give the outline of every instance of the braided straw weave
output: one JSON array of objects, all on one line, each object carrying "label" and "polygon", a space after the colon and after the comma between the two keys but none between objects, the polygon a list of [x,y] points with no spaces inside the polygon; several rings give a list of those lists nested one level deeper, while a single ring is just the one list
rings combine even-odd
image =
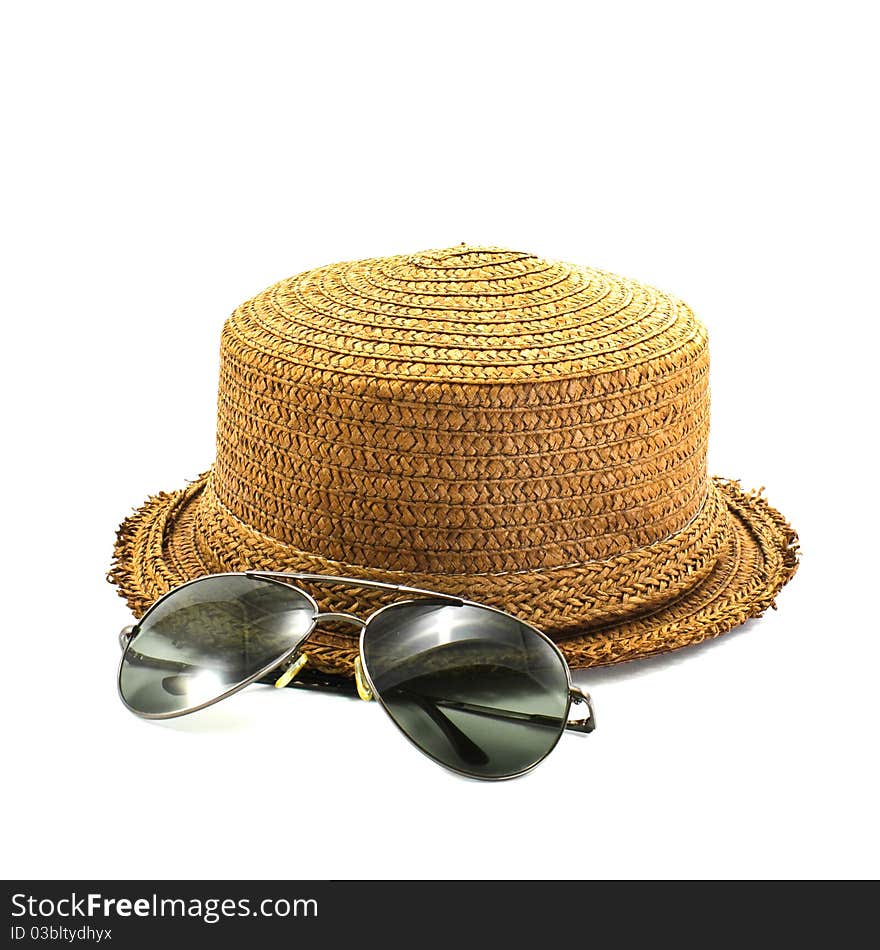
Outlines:
[{"label": "braided straw weave", "polygon": [[[204,573],[248,569],[301,570],[402,582],[470,597],[516,613],[555,637],[574,668],[601,665],[661,652],[715,636],[763,612],[797,568],[796,534],[757,493],[706,475],[709,424],[707,332],[684,302],[619,276],[504,249],[463,247],[331,265],[280,282],[235,310],[222,331],[216,463],[185,489],[153,497],[121,525],[110,576],[137,614],[172,586]],[[351,673],[357,642],[347,635],[321,631],[310,645],[310,660],[326,672]],[[314,589],[324,609],[366,612],[383,602],[381,593]]]}]

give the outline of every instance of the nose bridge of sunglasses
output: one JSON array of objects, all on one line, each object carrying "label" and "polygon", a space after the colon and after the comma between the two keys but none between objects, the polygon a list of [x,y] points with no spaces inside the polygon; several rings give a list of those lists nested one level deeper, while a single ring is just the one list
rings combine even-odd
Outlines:
[{"label": "nose bridge of sunglasses", "polygon": [[335,622],[352,625],[362,629],[365,622],[355,615],[347,612],[321,612],[316,614],[314,619],[316,625],[325,622]]},{"label": "nose bridge of sunglasses", "polygon": [[[360,656],[355,658],[354,665],[355,682],[358,695],[362,701],[370,701],[375,697],[365,674]],[[356,626],[362,630],[365,626],[365,622],[356,616],[346,612],[326,612],[317,614],[315,619],[317,624],[323,621],[333,622],[348,623]]]},{"label": "nose bridge of sunglasses", "polygon": [[[337,623],[353,625],[361,629],[365,626],[364,622],[354,614],[343,612],[322,612],[316,614],[314,618],[314,628],[323,623]],[[278,688],[286,687],[308,663],[308,654],[304,652],[298,654],[290,660],[281,676],[275,681],[274,686]],[[364,678],[359,656],[355,662],[355,677],[358,695],[364,700],[371,700],[373,696],[372,691]]]}]

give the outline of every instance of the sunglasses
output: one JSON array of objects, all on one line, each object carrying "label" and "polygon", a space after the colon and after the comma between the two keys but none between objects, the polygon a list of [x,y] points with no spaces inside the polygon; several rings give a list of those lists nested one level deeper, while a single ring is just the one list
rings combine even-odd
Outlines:
[{"label": "sunglasses", "polygon": [[[248,572],[208,575],[178,586],[156,601],[135,625],[122,630],[118,688],[125,707],[146,719],[166,719],[191,713],[218,702],[254,682],[349,691],[364,700],[376,699],[405,736],[426,755],[455,772],[479,779],[507,779],[529,771],[552,751],[565,730],[589,734],[596,725],[590,697],[572,683],[568,665],[554,642],[529,624],[501,610],[436,592],[374,581],[301,573]],[[319,623],[346,623],[361,631],[354,681],[306,669],[308,638]],[[380,589],[405,597],[361,618],[346,612],[321,612],[314,599],[296,583]],[[586,705],[586,718],[569,720],[571,704]]]}]

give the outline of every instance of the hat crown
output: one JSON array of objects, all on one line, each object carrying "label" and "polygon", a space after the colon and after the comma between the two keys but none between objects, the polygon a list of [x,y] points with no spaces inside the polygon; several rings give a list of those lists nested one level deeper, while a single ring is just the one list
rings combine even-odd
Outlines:
[{"label": "hat crown", "polygon": [[241,337],[264,343],[272,354],[297,364],[338,373],[360,374],[378,379],[413,379],[483,383],[587,376],[629,365],[665,350],[674,350],[700,330],[689,309],[668,295],[609,274],[506,249],[462,246],[408,255],[335,264],[308,271],[274,285],[234,313],[232,320]]},{"label": "hat crown", "polygon": [[[611,565],[605,578],[624,577],[631,592],[642,555],[656,567],[656,546],[675,536],[695,547],[682,572],[710,563],[719,516],[707,503],[708,355],[706,332],[687,306],[669,295],[621,277],[501,248],[462,247],[331,265],[279,282],[233,312],[223,329],[216,460],[204,504],[234,542],[215,555],[218,566],[255,567],[252,543],[273,541],[273,565],[453,577],[547,571],[593,562]],[[622,594],[609,583],[607,597],[599,590],[593,598],[605,616]],[[670,574],[665,595],[687,580]],[[625,607],[644,606],[635,592]]]}]

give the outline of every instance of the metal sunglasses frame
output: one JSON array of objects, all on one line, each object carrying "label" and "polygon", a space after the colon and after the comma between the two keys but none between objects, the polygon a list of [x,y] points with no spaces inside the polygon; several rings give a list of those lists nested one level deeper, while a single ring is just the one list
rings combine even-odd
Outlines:
[{"label": "metal sunglasses frame", "polygon": [[[343,622],[359,627],[359,654],[355,662],[356,693],[365,701],[376,699],[398,730],[422,753],[448,770],[473,778],[494,781],[517,777],[531,771],[554,750],[564,732],[591,733],[595,728],[595,715],[590,695],[573,684],[568,663],[556,643],[540,630],[516,616],[500,609],[463,598],[421,588],[350,577],[299,572],[278,572],[253,570],[202,575],[174,588],[154,602],[135,624],[123,628],[118,637],[122,653],[117,674],[117,687],[122,704],[140,718],[158,720],[175,718],[202,710],[231,696],[255,682],[264,681],[274,673],[281,671],[275,686],[297,685],[294,678],[305,665],[307,654],[302,650],[321,621]],[[561,663],[567,678],[566,708],[559,733],[544,755],[525,769],[504,776],[490,777],[448,765],[425,750],[397,723],[373,683],[364,655],[364,639],[371,621],[389,608],[419,603],[421,599],[441,600],[452,606],[472,606],[507,617],[526,627],[551,647]],[[290,649],[250,676],[214,697],[196,705],[166,713],[144,713],[129,706],[123,694],[121,681],[123,666],[128,647],[142,625],[156,608],[181,589],[213,577],[246,577],[270,582],[293,589],[307,600],[314,611],[309,628]],[[396,600],[375,610],[363,619],[349,612],[322,612],[313,596],[291,581],[312,584],[335,584],[414,596],[410,599]],[[572,704],[587,706],[587,715],[580,719],[570,719]],[[321,689],[320,681],[302,685]]]}]

